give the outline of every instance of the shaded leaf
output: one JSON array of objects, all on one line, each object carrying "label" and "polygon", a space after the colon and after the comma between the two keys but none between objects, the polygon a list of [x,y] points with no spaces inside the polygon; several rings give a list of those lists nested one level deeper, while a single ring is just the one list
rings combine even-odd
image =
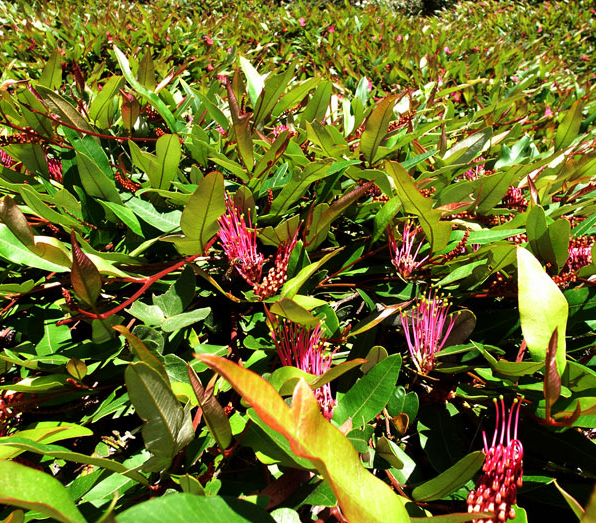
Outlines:
[{"label": "shaded leaf", "polygon": [[102,285],[102,281],[99,271],[90,259],[82,251],[76,239],[74,231],[71,232],[72,255],[71,283],[73,288],[79,297],[87,304],[94,307],[100,293]]}]

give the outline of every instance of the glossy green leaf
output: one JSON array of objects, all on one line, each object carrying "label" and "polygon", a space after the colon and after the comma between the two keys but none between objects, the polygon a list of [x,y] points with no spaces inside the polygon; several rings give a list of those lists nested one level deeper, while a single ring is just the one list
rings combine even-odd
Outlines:
[{"label": "glossy green leaf", "polygon": [[307,280],[322,266],[330,259],[343,250],[343,246],[342,248],[331,251],[315,262],[312,263],[302,269],[297,275],[286,282],[283,286],[280,294],[282,298],[292,298],[296,295]]},{"label": "glossy green leaf", "polygon": [[232,438],[231,430],[229,421],[221,406],[213,394],[213,390],[207,394],[198,377],[189,364],[188,367],[188,376],[199,405],[202,410],[203,417],[211,434],[222,452],[228,447],[231,442]]},{"label": "glossy green leaf", "polygon": [[118,94],[120,89],[123,84],[124,80],[122,76],[111,76],[105,83],[101,91],[93,99],[88,112],[89,116],[94,122],[98,126],[103,129],[109,128],[112,123],[116,110],[113,103],[114,99]]},{"label": "glossy green leaf", "polygon": [[0,219],[8,228],[17,239],[26,247],[30,249],[34,248],[34,236],[25,216],[20,210],[12,198],[7,194],[0,202]]},{"label": "glossy green leaf", "polygon": [[162,523],[166,522],[173,523],[207,522],[212,523],[276,523],[269,514],[263,509],[247,501],[233,498],[214,496],[199,496],[183,493],[177,493],[142,502],[118,514],[115,519],[115,523]]},{"label": "glossy green leaf", "polygon": [[166,369],[162,363],[147,347],[140,338],[131,333],[124,325],[115,325],[111,327],[124,336],[129,343],[132,350],[139,360],[145,363],[158,373],[168,385],[170,382]]},{"label": "glossy green leaf", "polygon": [[97,268],[85,253],[81,249],[73,231],[71,234],[72,254],[71,284],[78,296],[88,305],[94,307],[100,293],[102,285],[101,277]]},{"label": "glossy green leaf", "polygon": [[431,480],[415,488],[412,493],[413,498],[418,501],[430,501],[443,498],[459,489],[475,476],[476,472],[482,467],[485,459],[485,454],[481,451],[476,451],[467,455],[452,466]]},{"label": "glossy green leaf", "polygon": [[217,221],[225,211],[224,182],[222,174],[218,172],[212,172],[203,178],[195,191],[191,197],[182,214],[180,222],[180,227],[187,238],[197,242],[201,251],[203,251],[210,240],[216,234],[219,229]]},{"label": "glossy green leaf", "polygon": [[72,452],[63,447],[55,445],[50,445],[44,442],[37,442],[19,437],[13,437],[12,439],[0,440],[0,449],[4,446],[8,446],[8,448],[17,448],[23,451],[33,452],[44,456],[48,456],[56,459],[70,461],[76,463],[93,465],[108,470],[124,475],[135,481],[146,485],[148,482],[146,478],[138,472],[134,470],[130,470],[127,466],[117,461],[102,457],[90,456],[76,452]]},{"label": "glossy green leaf", "polygon": [[479,155],[485,145],[490,139],[492,135],[492,128],[485,128],[485,129],[469,136],[458,142],[446,152],[442,159],[448,164],[446,165],[465,164],[471,161]]},{"label": "glossy green leaf", "polygon": [[82,184],[85,190],[89,195],[119,204],[123,203],[114,183],[90,157],[83,153],[77,151],[76,155],[77,159],[77,165]]},{"label": "glossy green leaf", "polygon": [[58,480],[45,473],[11,461],[0,461],[0,503],[29,510],[34,510],[63,523],[86,523],[85,519],[74,503],[67,490]]},{"label": "glossy green leaf", "polygon": [[285,436],[296,454],[310,459],[317,469],[331,485],[346,518],[353,523],[402,523],[410,520],[401,498],[392,491],[389,486],[368,472],[362,465],[357,453],[347,438],[336,428],[325,420],[321,413],[314,394],[304,380],[299,381],[294,392],[292,407],[288,406],[269,384],[256,374],[222,358],[201,354],[200,359],[226,378],[232,385],[252,406],[263,420],[271,427]]},{"label": "glossy green leaf", "polygon": [[52,90],[58,89],[62,82],[62,77],[61,54],[59,49],[55,49],[46,63],[41,73],[39,80],[39,84]]},{"label": "glossy green leaf", "polygon": [[271,307],[271,313],[281,316],[290,320],[295,323],[303,325],[310,328],[314,328],[320,321],[320,320],[303,307],[290,298],[282,298],[275,302]]},{"label": "glossy green leaf", "polygon": [[557,286],[546,273],[536,258],[528,251],[522,247],[517,247],[518,275],[518,299],[522,332],[533,360],[543,362],[546,358],[547,346],[556,327],[559,334],[556,355],[557,368],[560,375],[564,372],[566,363],[566,349],[565,336],[568,312],[568,305],[566,299]]},{"label": "glossy green leaf", "polygon": [[142,362],[129,364],[125,372],[125,379],[130,399],[135,408],[136,412],[145,422],[142,432],[146,448],[153,454],[152,458],[146,462],[143,468],[148,471],[161,471],[167,469],[178,452],[188,444],[194,437],[194,431],[189,412],[181,406],[168,384],[161,375],[146,363]]},{"label": "glossy green leaf", "polygon": [[156,158],[155,162],[151,162],[148,173],[151,187],[159,189],[168,189],[172,181],[176,178],[181,157],[181,147],[178,135],[167,134],[162,136],[157,140],[156,147]]},{"label": "glossy green leaf", "polygon": [[357,382],[340,400],[334,411],[333,420],[340,426],[351,417],[355,428],[371,420],[386,406],[396,385],[402,362],[401,354],[394,354],[380,362]]},{"label": "glossy green leaf", "polygon": [[374,109],[366,121],[364,130],[361,137],[360,148],[362,155],[370,166],[374,163],[376,154],[380,144],[387,134],[388,126],[393,114],[393,109],[397,96],[393,95],[384,98]]},{"label": "glossy green leaf", "polygon": [[576,100],[568,111],[557,129],[555,137],[555,150],[560,150],[570,145],[578,135],[582,119],[583,104],[581,100]]}]

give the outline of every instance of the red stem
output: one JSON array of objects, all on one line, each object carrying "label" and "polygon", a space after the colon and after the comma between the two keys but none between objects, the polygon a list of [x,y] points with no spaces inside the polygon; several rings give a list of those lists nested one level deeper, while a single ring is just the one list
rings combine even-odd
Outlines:
[{"label": "red stem", "polygon": [[[151,285],[166,275],[178,269],[187,263],[190,263],[200,256],[198,255],[194,255],[178,262],[171,266],[153,275],[146,278],[141,288],[129,298],[115,308],[101,314],[90,313],[79,308],[77,312],[94,319],[104,320],[123,309],[140,297]],[[139,282],[143,280],[135,280]]]}]

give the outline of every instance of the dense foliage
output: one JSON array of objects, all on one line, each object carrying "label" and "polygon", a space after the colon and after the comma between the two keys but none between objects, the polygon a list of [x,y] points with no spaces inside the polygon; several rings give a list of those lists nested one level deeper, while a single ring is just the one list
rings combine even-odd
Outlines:
[{"label": "dense foliage", "polygon": [[387,5],[277,4],[165,1],[150,2],[0,2],[0,287],[2,324],[0,332],[0,498],[3,521],[226,522],[337,522],[468,521],[595,520],[596,414],[595,293],[596,172],[595,13],[589,2],[553,3],[465,2],[434,17],[408,17]]}]

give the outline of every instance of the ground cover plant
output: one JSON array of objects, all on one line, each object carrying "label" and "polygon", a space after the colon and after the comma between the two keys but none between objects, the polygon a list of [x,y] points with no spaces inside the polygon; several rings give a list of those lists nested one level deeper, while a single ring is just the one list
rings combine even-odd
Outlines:
[{"label": "ground cover plant", "polygon": [[465,521],[596,520],[594,433],[596,429],[595,284],[596,183],[594,67],[595,12],[590,3],[466,2],[428,17],[408,17],[386,5],[252,4],[125,1],[81,6],[65,2],[0,2],[0,287],[2,324],[0,331],[0,517],[3,521],[126,522],[200,521],[235,523]]}]

